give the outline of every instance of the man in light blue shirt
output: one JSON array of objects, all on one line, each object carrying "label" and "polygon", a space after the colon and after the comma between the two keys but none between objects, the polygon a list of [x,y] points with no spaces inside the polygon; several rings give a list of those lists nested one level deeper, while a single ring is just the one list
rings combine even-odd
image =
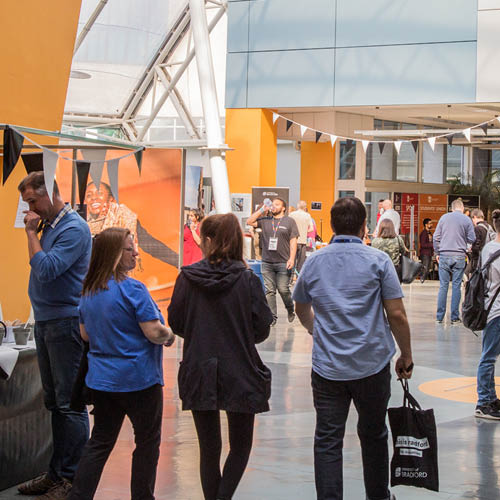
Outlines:
[{"label": "man in light blue shirt", "polygon": [[395,269],[386,253],[361,244],[366,226],[366,210],[359,198],[340,198],[331,208],[331,224],[336,236],[331,245],[317,252],[307,259],[295,287],[293,297],[296,302],[296,312],[301,322],[313,336],[313,359],[312,382],[314,403],[317,415],[314,448],[317,500],[339,500],[343,499],[342,460],[343,437],[351,400],[359,413],[358,431],[362,450],[366,496],[367,500],[387,500],[391,498],[388,488],[389,464],[385,417],[390,394],[390,360],[396,354],[392,331],[401,351],[395,367],[398,377],[410,378],[413,367],[409,327],[402,299],[403,295]]}]

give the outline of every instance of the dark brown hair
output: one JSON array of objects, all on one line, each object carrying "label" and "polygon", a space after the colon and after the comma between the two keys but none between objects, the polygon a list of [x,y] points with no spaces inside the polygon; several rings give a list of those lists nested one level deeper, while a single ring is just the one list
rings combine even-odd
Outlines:
[{"label": "dark brown hair", "polygon": [[120,262],[126,238],[131,235],[130,230],[116,227],[111,227],[96,235],[94,239],[89,269],[83,283],[82,295],[90,295],[108,289],[107,284],[112,276],[117,282],[126,278],[126,271],[120,269]]},{"label": "dark brown hair", "polygon": [[394,225],[392,221],[392,220],[386,218],[381,220],[379,225],[378,236],[378,237],[383,238],[396,238],[397,236]]},{"label": "dark brown hair", "polygon": [[[24,178],[18,186],[18,190],[22,195],[26,189],[31,188],[39,195],[47,194],[47,192],[45,184],[44,173],[39,171],[35,171],[37,172],[32,172]],[[56,181],[54,179],[53,193],[59,197],[59,189]]]},{"label": "dark brown hair", "polygon": [[219,264],[224,261],[228,261],[235,260],[244,262],[243,255],[243,234],[237,217],[230,212],[229,214],[218,214],[210,216],[204,219],[201,225],[200,235],[201,237],[201,245],[206,259],[212,264]]},{"label": "dark brown hair", "polygon": [[500,209],[495,209],[492,213],[492,218],[493,226],[497,233],[500,233]]},{"label": "dark brown hair", "polygon": [[202,209],[197,208],[193,208],[189,210],[189,214],[190,213],[192,212],[194,214],[195,218],[198,222],[202,221],[204,217],[204,213]]},{"label": "dark brown hair", "polygon": [[350,235],[359,236],[362,227],[366,219],[366,209],[363,203],[357,197],[345,197],[337,200],[332,207],[330,212],[331,218],[331,225],[333,230],[336,235]]}]

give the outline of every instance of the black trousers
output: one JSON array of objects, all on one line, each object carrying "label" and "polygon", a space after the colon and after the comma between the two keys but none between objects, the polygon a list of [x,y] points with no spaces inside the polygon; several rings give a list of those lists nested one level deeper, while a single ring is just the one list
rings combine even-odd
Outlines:
[{"label": "black trousers", "polygon": [[72,489],[67,500],[89,500],[94,497],[104,466],[117,440],[125,415],[131,420],[134,431],[136,448],[133,452],[131,486],[131,500],[153,500],[160,443],[163,402],[162,387],[157,384],[149,388],[139,391],[124,393],[93,391],[94,405],[94,425],[91,437],[86,445],[74,479]]},{"label": "black trousers", "polygon": [[427,279],[430,271],[431,269],[432,261],[432,257],[428,255],[421,255],[421,261],[424,268],[422,272],[423,278],[423,280]]},{"label": "black trousers", "polygon": [[252,446],[255,414],[227,412],[230,450],[221,475],[220,466],[220,461],[222,445],[220,419],[219,411],[192,411],[198,437],[200,450],[200,475],[205,500],[227,500],[231,499],[239,483],[247,465]]},{"label": "black trousers", "polygon": [[300,273],[306,259],[306,252],[307,248],[306,244],[297,244],[296,260],[295,264],[296,270]]}]

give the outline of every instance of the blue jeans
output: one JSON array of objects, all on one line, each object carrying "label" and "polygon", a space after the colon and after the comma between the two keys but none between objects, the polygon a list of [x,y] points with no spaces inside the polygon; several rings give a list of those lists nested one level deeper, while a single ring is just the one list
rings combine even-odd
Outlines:
[{"label": "blue jeans", "polygon": [[497,398],[495,387],[495,362],[500,353],[500,316],[488,322],[486,327],[483,331],[482,348],[482,353],[479,364],[477,374],[477,382],[478,404],[482,406],[495,401]]},{"label": "blue jeans", "polygon": [[288,312],[293,314],[294,310],[294,306],[290,289],[290,282],[291,270],[287,270],[286,263],[274,263],[262,262],[261,270],[264,282],[266,298],[275,320],[277,316],[276,289],[278,291]]},{"label": "blue jeans", "polygon": [[52,413],[53,453],[49,467],[49,477],[54,480],[62,478],[72,480],[89,434],[89,424],[87,412],[76,412],[70,409],[71,393],[83,352],[83,345],[80,335],[78,317],[67,318],[44,321],[36,321],[35,326],[35,337],[38,360],[44,394],[45,407]]},{"label": "blue jeans", "polygon": [[451,321],[460,319],[459,308],[461,297],[461,288],[462,280],[465,269],[465,256],[440,256],[439,261],[439,274],[440,286],[438,295],[437,320],[442,321],[445,315],[446,311],[448,289],[450,281],[452,282]]},{"label": "blue jeans", "polygon": [[378,373],[362,379],[346,381],[334,381],[323,378],[313,371],[312,376],[313,399],[316,412],[316,425],[314,445],[314,460],[317,500],[343,500],[343,440],[345,432],[345,426],[351,402],[353,401],[359,416],[357,430],[361,445],[364,481],[367,500],[388,500],[390,495],[388,487],[389,478],[388,432],[386,424],[386,415],[390,394],[390,366],[389,364]]}]

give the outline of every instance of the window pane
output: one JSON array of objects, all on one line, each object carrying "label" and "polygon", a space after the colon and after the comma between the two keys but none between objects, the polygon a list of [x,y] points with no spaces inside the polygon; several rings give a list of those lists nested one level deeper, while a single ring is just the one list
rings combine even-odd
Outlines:
[{"label": "window pane", "polygon": [[449,144],[446,148],[446,180],[452,180],[458,177],[460,180],[462,176],[463,157],[464,149],[462,146],[449,146]]},{"label": "window pane", "polygon": [[397,166],[397,175],[396,180],[400,181],[413,182],[417,182],[417,156],[410,142],[403,142],[401,146],[400,153],[396,156]]},{"label": "window pane", "polygon": [[380,200],[390,199],[390,193],[386,192],[365,192],[365,204],[367,212],[367,223],[370,234],[374,231],[377,223],[378,205]]},{"label": "window pane", "polygon": [[348,190],[343,190],[339,191],[339,198],[350,197],[354,197],[355,193],[354,191]]},{"label": "window pane", "polygon": [[373,180],[393,180],[394,151],[392,144],[386,144],[381,154],[378,144],[371,143],[367,148],[366,161],[366,178]]},{"label": "window pane", "polygon": [[422,181],[425,183],[436,183],[443,184],[443,171],[445,160],[445,146],[441,144],[436,144],[434,152],[426,140],[423,144],[423,160]]},{"label": "window pane", "polygon": [[349,149],[346,141],[340,141],[340,168],[339,179],[354,179],[355,177],[356,148],[355,143],[349,143]]}]

